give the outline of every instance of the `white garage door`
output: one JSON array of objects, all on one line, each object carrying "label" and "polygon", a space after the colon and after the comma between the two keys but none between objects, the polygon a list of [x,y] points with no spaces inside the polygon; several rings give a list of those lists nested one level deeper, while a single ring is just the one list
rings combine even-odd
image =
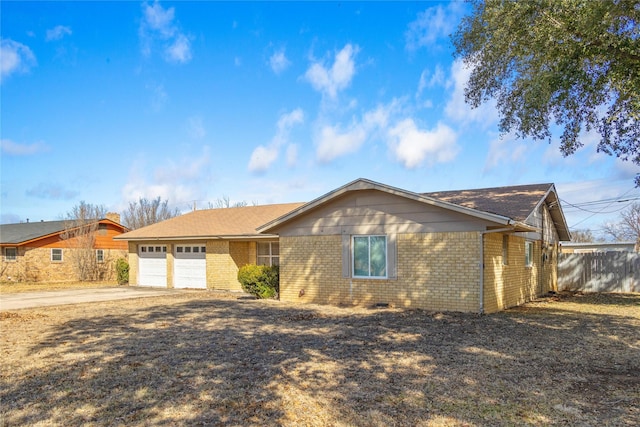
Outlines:
[{"label": "white garage door", "polygon": [[206,289],[206,247],[202,245],[180,245],[175,247],[174,266],[174,288],[199,288]]},{"label": "white garage door", "polygon": [[139,246],[139,269],[138,286],[167,287],[167,269],[166,254],[167,248],[166,246],[152,245]]}]

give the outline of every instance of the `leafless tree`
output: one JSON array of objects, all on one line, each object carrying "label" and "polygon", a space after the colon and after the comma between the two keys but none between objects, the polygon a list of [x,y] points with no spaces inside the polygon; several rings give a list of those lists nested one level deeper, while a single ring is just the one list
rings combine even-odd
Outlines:
[{"label": "leafless tree", "polygon": [[68,212],[65,218],[65,231],[61,236],[67,243],[67,258],[73,265],[78,280],[83,281],[91,281],[104,279],[108,271],[109,262],[104,258],[100,263],[97,257],[95,245],[96,241],[96,236],[99,226],[99,220],[105,217],[107,210],[103,205],[94,205],[81,201]]},{"label": "leafless tree", "polygon": [[[245,207],[250,205],[247,201],[242,201],[231,203],[229,196],[223,196],[222,198],[218,198],[214,203],[209,202],[209,209],[226,208]],[[258,206],[258,203],[254,201],[251,206]]]},{"label": "leafless tree", "polygon": [[180,215],[180,211],[176,208],[170,209],[167,200],[162,201],[160,197],[150,200],[146,198],[141,198],[137,201],[129,203],[128,209],[122,214],[123,224],[130,229],[133,230],[175,217]]},{"label": "leafless tree", "polygon": [[613,223],[604,224],[604,233],[617,241],[634,241],[638,243],[640,242],[640,203],[634,203],[620,213],[620,221]]},{"label": "leafless tree", "polygon": [[578,229],[576,230],[571,230],[572,242],[583,243],[595,242],[598,240],[594,236],[591,230],[587,229]]}]

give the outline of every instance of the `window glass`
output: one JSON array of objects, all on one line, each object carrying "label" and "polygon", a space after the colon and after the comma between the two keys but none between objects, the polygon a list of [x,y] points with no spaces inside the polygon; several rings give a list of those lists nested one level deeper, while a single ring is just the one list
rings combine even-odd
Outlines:
[{"label": "window glass", "polygon": [[183,249],[185,249],[185,253],[191,253],[191,247],[187,246]]},{"label": "window glass", "polygon": [[202,253],[206,253],[206,246],[202,246],[200,249],[201,254]]},{"label": "window glass", "polygon": [[507,235],[503,235],[502,238],[502,261],[503,265],[508,265],[508,250],[509,236]]},{"label": "window glass", "polygon": [[178,246],[176,249],[177,253],[181,253],[183,252],[183,248],[182,246]]},{"label": "window glass", "polygon": [[17,258],[17,248],[13,247],[9,247],[5,248],[5,260],[8,261],[15,261]]},{"label": "window glass", "polygon": [[386,277],[387,273],[387,251],[386,236],[354,236],[353,241],[353,274],[357,277]]},{"label": "window glass", "polygon": [[257,247],[257,251],[259,256],[270,255],[270,243],[259,242]]},{"label": "window glass", "polygon": [[62,261],[62,249],[51,249],[51,261]]},{"label": "window glass", "polygon": [[147,247],[143,246],[141,248],[141,252],[145,252],[147,251]]},{"label": "window glass", "polygon": [[155,247],[152,246],[148,247],[148,252],[154,252],[154,248]]},{"label": "window glass", "polygon": [[279,243],[277,242],[272,242],[271,245],[271,254],[272,256],[276,256],[279,255]]},{"label": "window glass", "polygon": [[533,262],[533,242],[527,241],[525,243],[525,265],[528,266],[532,266]]},{"label": "window glass", "polygon": [[156,246],[155,249],[156,252],[162,252],[162,248],[160,246]]},{"label": "window glass", "polygon": [[104,251],[101,249],[97,249],[96,252],[96,258],[98,262],[104,262]]},{"label": "window glass", "polygon": [[369,276],[369,241],[368,237],[354,237],[354,276]]},{"label": "window glass", "polygon": [[386,276],[386,236],[370,236],[370,275],[376,277],[382,277]]},{"label": "window glass", "polygon": [[199,253],[199,247],[193,247],[193,253]]}]

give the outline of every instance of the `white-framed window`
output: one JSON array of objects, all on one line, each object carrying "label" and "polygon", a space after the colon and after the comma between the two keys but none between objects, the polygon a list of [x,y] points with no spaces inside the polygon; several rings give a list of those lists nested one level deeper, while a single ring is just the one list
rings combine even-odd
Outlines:
[{"label": "white-framed window", "polygon": [[266,265],[268,266],[279,265],[279,242],[257,242],[257,265]]},{"label": "white-framed window", "polygon": [[533,242],[531,241],[525,241],[525,265],[530,268],[533,264]]},{"label": "white-framed window", "polygon": [[104,250],[102,249],[97,249],[96,252],[96,258],[97,262],[101,263],[104,262]]},{"label": "white-framed window", "polygon": [[352,255],[353,277],[372,278],[387,278],[387,237],[384,235],[362,235],[352,237]]},{"label": "white-framed window", "polygon": [[4,250],[4,260],[7,261],[16,261],[17,259],[17,254],[18,252],[16,247],[5,247]]},{"label": "white-framed window", "polygon": [[503,235],[502,238],[502,264],[504,265],[508,265],[509,244],[509,235]]},{"label": "white-framed window", "polygon": [[59,248],[52,248],[50,258],[52,262],[62,262],[63,260],[63,250]]}]

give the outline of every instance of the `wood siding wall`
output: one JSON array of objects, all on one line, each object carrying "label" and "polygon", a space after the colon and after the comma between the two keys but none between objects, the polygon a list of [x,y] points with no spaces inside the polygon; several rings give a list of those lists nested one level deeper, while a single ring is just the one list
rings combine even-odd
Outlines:
[{"label": "wood siding wall", "polygon": [[473,217],[415,201],[373,190],[366,190],[355,194],[350,193],[295,220],[279,231],[280,236],[336,235],[345,234],[418,233],[441,232],[478,231],[486,229],[486,223]]}]

